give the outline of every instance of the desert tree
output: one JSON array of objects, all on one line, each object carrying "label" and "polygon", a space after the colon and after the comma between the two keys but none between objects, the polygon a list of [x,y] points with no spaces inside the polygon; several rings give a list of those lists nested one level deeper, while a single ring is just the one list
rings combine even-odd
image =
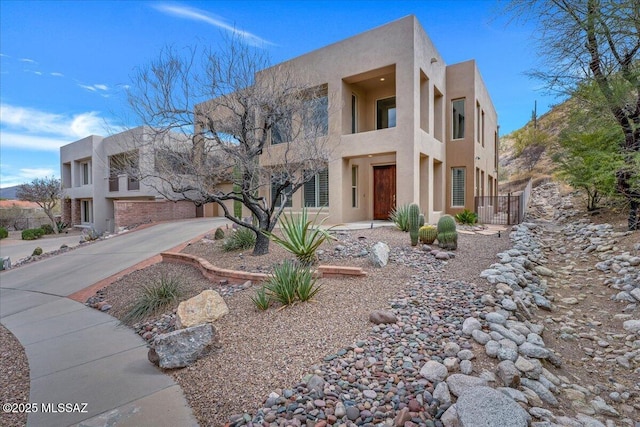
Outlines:
[{"label": "desert tree", "polygon": [[[172,47],[162,50],[157,59],[136,71],[128,95],[129,104],[143,126],[144,136],[136,141],[136,149],[152,152],[153,156],[139,156],[140,163],[135,162],[139,178],[170,200],[188,200],[199,206],[215,202],[229,220],[256,233],[255,256],[268,253],[270,239],[263,233],[272,231],[284,209],[291,206],[292,195],[321,174],[326,177],[331,144],[328,131],[329,97],[327,84],[311,83],[313,79],[303,70],[292,70],[288,63],[270,67],[266,51],[246,45],[240,39],[232,38],[220,50],[190,48],[180,52]],[[237,218],[239,202],[250,216]],[[152,164],[144,164],[144,159],[153,158]]]},{"label": "desert tree", "polygon": [[60,200],[62,194],[61,183],[59,179],[46,177],[47,178],[36,178],[30,183],[20,185],[16,192],[16,196],[19,200],[33,202],[42,208],[44,212],[51,222],[54,233],[58,234],[58,229],[54,214],[54,210]]},{"label": "desert tree", "polygon": [[615,174],[617,191],[625,197],[629,204],[628,229],[639,229],[640,188],[637,184],[640,173],[637,166],[640,147],[640,0],[513,0],[506,10],[517,19],[534,21],[537,25],[536,34],[542,64],[532,75],[544,81],[550,90],[572,95],[581,83],[593,82],[600,92],[602,113],[613,117],[622,134],[617,143],[617,148],[624,161]]}]

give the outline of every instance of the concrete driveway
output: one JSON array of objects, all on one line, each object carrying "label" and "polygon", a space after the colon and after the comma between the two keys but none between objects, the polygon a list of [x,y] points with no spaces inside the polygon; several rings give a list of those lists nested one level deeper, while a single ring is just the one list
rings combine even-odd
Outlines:
[{"label": "concrete driveway", "polygon": [[[0,322],[12,332],[25,348],[30,368],[30,403],[38,405],[39,411],[28,415],[28,424],[33,426],[104,425],[197,425],[180,389],[170,377],[162,373],[147,361],[146,343],[130,329],[121,327],[116,319],[66,297],[114,274],[226,223],[222,218],[203,218],[194,220],[159,224],[142,230],[128,233],[18,268],[0,273]],[[42,412],[61,403],[79,404],[84,411]]]}]

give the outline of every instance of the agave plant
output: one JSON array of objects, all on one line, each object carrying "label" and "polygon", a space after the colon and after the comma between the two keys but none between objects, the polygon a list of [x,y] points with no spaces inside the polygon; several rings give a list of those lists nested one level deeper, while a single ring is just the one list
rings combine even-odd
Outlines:
[{"label": "agave plant", "polygon": [[313,220],[309,220],[307,209],[303,208],[302,212],[298,215],[290,214],[283,214],[280,220],[280,226],[283,236],[282,238],[270,232],[264,232],[268,237],[277,244],[296,256],[302,265],[312,265],[316,260],[316,252],[319,246],[327,240],[336,240],[328,231],[333,227],[326,230],[320,228],[326,218],[318,223],[317,220],[320,213],[319,211]]}]

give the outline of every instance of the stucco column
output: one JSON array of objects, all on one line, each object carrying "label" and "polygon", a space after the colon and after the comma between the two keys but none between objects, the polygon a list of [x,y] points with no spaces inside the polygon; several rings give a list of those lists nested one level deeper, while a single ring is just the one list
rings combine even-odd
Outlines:
[{"label": "stucco column", "polygon": [[329,194],[329,207],[328,211],[329,217],[327,221],[330,224],[336,224],[342,222],[344,209],[348,204],[345,199],[343,187],[345,181],[343,180],[349,177],[345,172],[345,168],[344,163],[341,157],[339,157],[328,162]]}]

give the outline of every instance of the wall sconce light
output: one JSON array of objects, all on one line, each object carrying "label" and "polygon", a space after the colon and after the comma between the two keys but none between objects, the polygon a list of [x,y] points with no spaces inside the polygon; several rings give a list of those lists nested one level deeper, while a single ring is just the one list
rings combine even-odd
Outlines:
[{"label": "wall sconce light", "polygon": [[482,158],[480,156],[476,156],[475,158],[476,160],[480,160]]},{"label": "wall sconce light", "polygon": [[431,64],[438,62],[438,59],[434,57],[432,57],[430,61]]}]

